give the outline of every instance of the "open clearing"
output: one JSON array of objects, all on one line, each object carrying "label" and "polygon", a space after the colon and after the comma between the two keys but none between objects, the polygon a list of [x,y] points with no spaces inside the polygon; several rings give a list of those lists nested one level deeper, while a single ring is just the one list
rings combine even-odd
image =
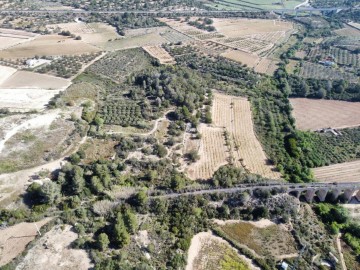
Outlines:
[{"label": "open clearing", "polygon": [[240,254],[235,249],[230,246],[230,244],[221,238],[213,235],[211,232],[201,232],[196,235],[192,238],[190,247],[188,253],[188,261],[185,270],[221,270],[227,264],[231,262],[236,262],[240,265],[243,265],[243,269],[259,270],[260,268],[256,267],[252,264],[251,260]]},{"label": "open clearing", "polygon": [[200,125],[199,132],[201,133],[202,137],[200,141],[200,146],[199,150],[200,158],[196,163],[194,163],[188,167],[187,172],[188,176],[192,179],[209,179],[218,168],[223,165],[227,164],[227,159],[229,155],[225,142],[224,135],[223,136],[224,130],[221,128],[217,128]]},{"label": "open clearing", "polygon": [[68,31],[73,34],[77,36],[81,36],[83,42],[93,45],[97,47],[104,48],[105,44],[109,41],[114,39],[121,38],[117,33],[115,28],[107,24],[103,23],[85,23],[80,21],[78,22],[50,25],[46,26],[49,30],[53,30],[59,27],[61,30]]},{"label": "open clearing", "polygon": [[321,167],[313,169],[314,174],[315,178],[316,179],[322,182],[359,182],[360,180],[360,160],[356,160],[356,161],[349,162],[336,164],[328,166]]},{"label": "open clearing", "polygon": [[318,99],[320,100],[301,98],[292,98],[290,101],[293,108],[293,114],[296,120],[296,125],[299,130],[317,130],[323,128],[342,128],[360,126],[360,103],[341,101]]},{"label": "open clearing", "polygon": [[292,235],[286,226],[282,224],[278,225],[267,220],[262,220],[258,222],[249,222],[237,221],[217,222],[222,232],[229,238],[238,243],[247,247],[259,256],[266,256],[271,255],[278,259],[293,257],[298,257],[296,243]]},{"label": "open clearing", "polygon": [[276,179],[280,178],[280,173],[276,172],[274,166],[268,165],[268,161],[260,143],[257,138],[254,129],[251,110],[249,101],[243,98],[225,95],[215,92],[212,113],[214,126],[223,127],[227,131],[229,139],[229,146],[234,165],[239,167],[243,167],[252,173],[259,174],[265,177]]},{"label": "open clearing", "polygon": [[28,41],[36,37],[38,35],[36,34],[24,31],[9,29],[0,28],[0,50],[8,48]]},{"label": "open clearing", "polygon": [[15,58],[32,58],[36,56],[46,56],[69,55],[74,55],[87,53],[91,53],[100,51],[101,50],[82,41],[71,38],[58,35],[45,35],[37,37],[33,40],[10,48],[5,50],[0,51],[0,58],[12,59]]},{"label": "open clearing", "polygon": [[29,251],[21,263],[17,266],[16,270],[33,270],[31,269],[43,270],[54,269],[52,270],[69,269],[86,270],[91,268],[93,266],[90,261],[85,250],[77,249],[72,249],[68,246],[79,237],[76,233],[72,231],[72,226],[66,224],[63,229],[60,224],[45,234]]},{"label": "open clearing", "polygon": [[[27,223],[23,222],[7,228],[0,230],[0,267],[8,263],[13,259],[22,253],[25,249],[28,243],[35,239],[37,235],[37,229],[34,223]],[[50,221],[52,218],[47,218],[35,223],[40,228]]]}]

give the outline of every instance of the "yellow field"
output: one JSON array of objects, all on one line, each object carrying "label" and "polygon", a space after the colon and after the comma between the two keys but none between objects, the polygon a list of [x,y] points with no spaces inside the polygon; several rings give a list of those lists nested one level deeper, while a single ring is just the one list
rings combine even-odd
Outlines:
[{"label": "yellow field", "polygon": [[203,125],[198,129],[202,136],[199,150],[200,160],[190,166],[187,170],[188,176],[192,179],[207,179],[211,178],[214,172],[221,166],[227,164],[227,159],[229,155],[225,142],[224,135],[223,136],[224,130],[221,128],[214,128]]},{"label": "yellow field", "polygon": [[317,130],[323,128],[342,128],[358,126],[360,125],[360,120],[359,116],[360,112],[360,103],[342,101],[330,100],[298,98],[289,99],[293,108],[293,114],[295,118],[297,128],[303,130]]},{"label": "yellow field", "polygon": [[313,169],[314,175],[316,180],[323,182],[359,182],[360,180],[360,160],[355,161],[336,164],[328,166],[321,167]]},{"label": "yellow field", "polygon": [[265,177],[276,179],[280,177],[280,173],[276,172],[274,166],[268,165],[268,161],[260,143],[257,138],[254,129],[251,110],[249,101],[243,98],[228,96],[223,94],[215,93],[212,113],[214,126],[224,127],[229,134],[230,142],[232,150],[233,161],[234,165],[239,167],[241,166],[252,173],[259,174]]},{"label": "yellow field", "polygon": [[164,49],[160,46],[146,46],[142,48],[151,56],[157,59],[158,59],[161,64],[174,64],[175,62],[174,58]]}]

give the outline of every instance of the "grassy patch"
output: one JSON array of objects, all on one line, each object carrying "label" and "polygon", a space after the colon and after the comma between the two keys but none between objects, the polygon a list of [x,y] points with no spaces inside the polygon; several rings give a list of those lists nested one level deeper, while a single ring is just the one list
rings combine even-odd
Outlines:
[{"label": "grassy patch", "polygon": [[244,222],[240,222],[238,223],[228,224],[220,227],[221,229],[226,236],[235,241],[246,246],[257,254],[261,256],[280,256],[282,255],[296,253],[297,251],[295,242],[291,234],[286,230],[277,225],[272,225],[265,228],[259,228],[255,226],[250,223]]}]

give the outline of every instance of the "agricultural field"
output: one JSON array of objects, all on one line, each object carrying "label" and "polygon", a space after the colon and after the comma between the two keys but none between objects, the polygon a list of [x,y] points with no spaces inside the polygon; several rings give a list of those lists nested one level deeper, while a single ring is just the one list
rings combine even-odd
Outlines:
[{"label": "agricultural field", "polygon": [[4,82],[16,72],[17,70],[13,68],[5,66],[0,66],[0,85]]},{"label": "agricultural field", "polygon": [[35,223],[25,223],[25,222],[14,225],[1,230],[0,239],[0,268],[8,263],[13,259],[19,255],[25,250],[27,245],[38,235],[37,228],[40,228],[49,222],[52,218],[47,218],[42,220]]},{"label": "agricultural field", "polygon": [[86,43],[97,47],[101,49],[104,49],[109,41],[121,38],[121,36],[117,33],[115,28],[107,24],[103,23],[86,23],[80,21],[76,22],[52,25],[48,25],[47,28],[51,31],[55,32],[62,31],[68,31],[76,36],[80,36],[82,41]]},{"label": "agricultural field", "polygon": [[215,171],[220,167],[228,163],[229,152],[227,147],[225,143],[224,133],[224,129],[217,127],[219,128],[210,127],[203,125],[199,129],[200,134],[201,132],[202,137],[200,141],[200,146],[198,150],[198,154],[200,155],[200,159],[195,163],[191,165],[187,168],[187,172],[188,176],[192,179],[207,179],[211,178]]},{"label": "agricultural field", "polygon": [[346,50],[341,49],[336,47],[331,47],[328,49],[323,49],[319,47],[312,48],[308,56],[310,58],[314,61],[317,61],[325,59],[330,56],[334,57],[334,61],[338,64],[342,65],[351,66],[355,68],[360,68],[360,53],[356,53]]},{"label": "agricultural field", "polygon": [[268,220],[262,220],[257,222],[229,221],[221,222],[217,222],[219,228],[225,235],[229,239],[241,245],[244,245],[254,252],[258,256],[273,256],[278,259],[296,257],[298,256],[297,251],[297,245],[289,229],[284,224],[278,225]]},{"label": "agricultural field", "polygon": [[360,38],[360,30],[356,29],[353,27],[346,25],[344,26],[346,27],[333,31],[338,35],[343,37],[356,38]]},{"label": "agricultural field", "polygon": [[[260,61],[260,56],[266,56],[273,48],[286,40],[293,31],[293,26],[291,23],[279,20],[249,19],[213,19],[213,26],[217,31],[210,33],[189,25],[185,20],[161,19],[161,21],[166,23],[174,29],[198,41],[191,44],[196,49],[206,54],[215,55],[220,55],[226,58],[245,64],[250,67],[254,67],[258,65]],[[269,71],[261,64],[259,69],[265,73],[272,73],[273,67],[269,67]],[[270,66],[270,59],[265,65]]]},{"label": "agricultural field", "polygon": [[242,255],[240,255],[236,249],[232,248],[228,242],[219,237],[215,236],[209,232],[203,232],[198,234],[193,237],[191,243],[188,253],[188,259],[187,263],[186,270],[216,270],[229,269],[233,266],[233,269],[252,270],[257,270],[261,269],[252,264],[251,260]]},{"label": "agricultural field", "polygon": [[80,40],[76,40],[70,37],[66,37],[59,35],[42,35],[44,36],[39,36],[32,40],[12,47],[4,50],[0,51],[0,58],[12,59],[21,58],[33,58],[36,56],[46,56],[69,55],[80,55],[86,53],[93,53],[101,51],[94,46],[87,44]]},{"label": "agricultural field", "polygon": [[278,65],[278,62],[270,59],[268,58],[262,58],[258,64],[256,66],[254,70],[259,73],[266,74],[272,76],[278,68],[277,63]]},{"label": "agricultural field", "polygon": [[15,70],[2,67],[0,68],[5,71],[6,76],[3,75],[3,81],[0,85],[0,107],[9,109],[13,111],[28,111],[36,109],[42,110],[49,101],[50,99],[70,85],[70,81],[52,76],[25,71],[20,71],[12,72]]},{"label": "agricultural field", "polygon": [[316,130],[329,127],[334,128],[342,128],[360,126],[360,118],[358,117],[360,113],[360,103],[331,100],[315,99],[297,98],[292,98],[290,101],[293,108],[293,112],[296,122],[296,127],[301,130]]},{"label": "agricultural field", "polygon": [[225,138],[227,137],[226,143],[230,148],[230,161],[236,166],[243,167],[248,171],[252,173],[259,174],[265,177],[276,179],[280,178],[280,173],[276,172],[274,166],[270,166],[261,145],[256,136],[252,120],[252,114],[249,101],[243,98],[228,96],[223,94],[215,93],[214,98],[212,113],[213,122],[215,126],[224,128],[226,132]]},{"label": "agricultural field", "polygon": [[112,52],[109,53],[89,67],[87,70],[98,75],[106,77],[116,81],[121,81],[127,76],[137,71],[139,71],[149,66],[150,64],[150,57],[141,49],[131,49],[131,50]]},{"label": "agricultural field", "polygon": [[347,72],[335,67],[326,67],[320,64],[317,64],[309,62],[303,62],[300,71],[299,76],[305,78],[311,78],[323,80],[347,80],[355,83],[359,81],[358,77],[351,73]]},{"label": "agricultural field", "polygon": [[349,162],[336,164],[328,166],[321,167],[313,169],[313,172],[316,180],[323,182],[330,182],[328,183],[337,182],[360,182],[360,160],[355,161]]},{"label": "agricultural field", "polygon": [[19,44],[27,42],[33,39],[39,35],[32,33],[19,30],[8,29],[0,28],[0,50],[3,50],[13,46],[19,45]]},{"label": "agricultural field", "polygon": [[36,242],[34,246],[30,248],[27,254],[17,267],[16,269],[37,269],[41,270],[54,269],[77,269],[82,270],[91,269],[93,266],[85,250],[71,248],[71,244],[78,238],[78,234],[74,232],[72,226],[68,225],[57,225]]},{"label": "agricultural field", "polygon": [[51,64],[46,64],[34,69],[34,71],[39,73],[53,75],[59,77],[66,78],[70,78],[76,75],[87,65],[94,61],[102,55],[99,51],[98,53],[85,54],[81,55],[69,56],[56,57],[55,59],[50,58]]},{"label": "agricultural field", "polygon": [[148,46],[142,48],[151,56],[157,59],[158,59],[161,64],[174,64],[175,60],[174,59],[165,49],[160,46]]},{"label": "agricultural field", "polygon": [[169,42],[164,35],[169,31],[169,27],[156,27],[152,28],[139,29],[131,30],[127,30],[125,33],[125,37],[118,38],[110,41],[106,43],[103,49],[108,50],[106,51],[122,50],[147,46],[156,46],[164,44]]}]

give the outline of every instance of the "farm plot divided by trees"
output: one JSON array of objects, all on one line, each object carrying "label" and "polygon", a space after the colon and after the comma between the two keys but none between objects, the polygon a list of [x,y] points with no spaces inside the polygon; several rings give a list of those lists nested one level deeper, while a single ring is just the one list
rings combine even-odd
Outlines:
[{"label": "farm plot divided by trees", "polygon": [[213,121],[216,126],[225,128],[226,134],[225,136],[227,145],[230,147],[230,158],[233,164],[239,167],[243,167],[251,173],[259,174],[265,177],[276,179],[280,177],[280,173],[276,172],[273,166],[269,165],[262,147],[255,134],[252,119],[252,115],[250,106],[250,102],[245,99],[214,93],[213,117]]},{"label": "farm plot divided by trees", "polygon": [[104,76],[113,80],[121,81],[127,76],[134,72],[139,71],[147,67],[150,63],[150,58],[143,50],[139,49],[132,49],[128,50],[109,53],[104,57],[96,62],[88,68],[89,71],[99,75]]},{"label": "farm plot divided by trees", "polygon": [[321,167],[313,169],[313,172],[315,177],[318,181],[325,182],[360,182],[360,160],[356,160],[356,161],[349,162],[336,164],[328,166]]},{"label": "farm plot divided by trees", "polygon": [[326,58],[330,56],[334,57],[335,62],[341,65],[345,65],[352,66],[358,68],[360,67],[360,55],[359,53],[355,53],[348,50],[344,50],[336,47],[330,47],[329,49],[319,48],[321,47],[316,47],[311,50],[308,56],[314,60],[321,60]]},{"label": "farm plot divided by trees", "polygon": [[301,67],[299,76],[305,78],[311,78],[323,80],[346,80],[352,82],[357,82],[358,78],[354,75],[351,73],[347,72],[343,72],[336,68],[332,67],[326,67],[319,64],[316,64],[308,62],[304,62]]},{"label": "farm plot divided by trees", "polygon": [[293,108],[293,112],[296,122],[296,127],[301,130],[316,130],[329,127],[336,128],[343,128],[356,126],[360,126],[360,103],[341,101],[317,99],[319,100],[300,98],[294,98],[289,100]]}]

